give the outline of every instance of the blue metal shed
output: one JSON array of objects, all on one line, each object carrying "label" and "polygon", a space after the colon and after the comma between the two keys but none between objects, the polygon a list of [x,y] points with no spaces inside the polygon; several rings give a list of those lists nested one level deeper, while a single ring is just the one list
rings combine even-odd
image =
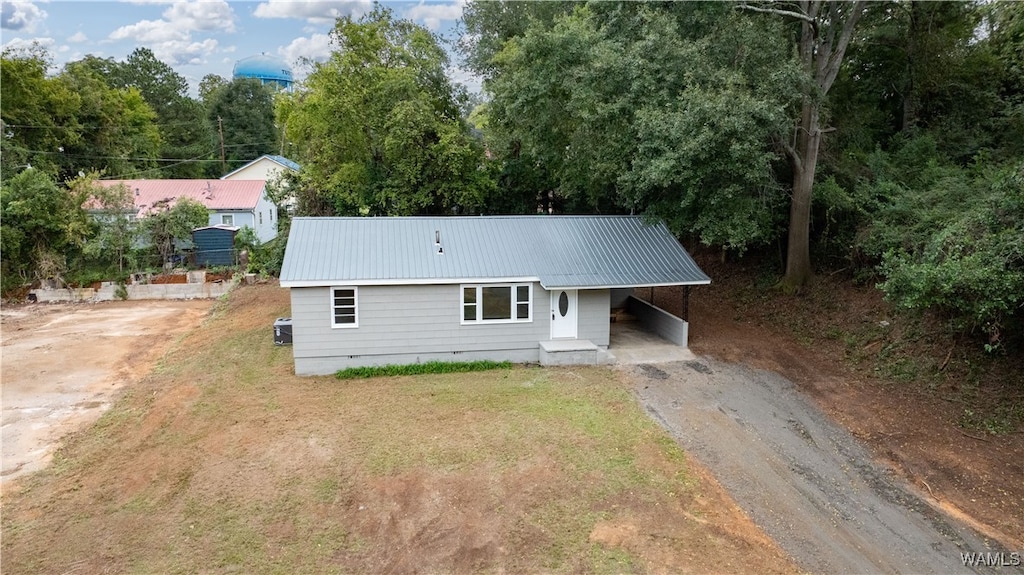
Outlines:
[{"label": "blue metal shed", "polygon": [[235,264],[234,238],[240,228],[236,226],[217,225],[194,229],[192,233],[192,237],[196,252],[196,266],[229,266]]}]

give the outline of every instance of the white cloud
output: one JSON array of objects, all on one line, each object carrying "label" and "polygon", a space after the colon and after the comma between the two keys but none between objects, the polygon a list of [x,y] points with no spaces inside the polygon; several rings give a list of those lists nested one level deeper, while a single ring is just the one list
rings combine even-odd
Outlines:
[{"label": "white cloud", "polygon": [[373,3],[369,0],[348,0],[304,1],[298,2],[291,0],[269,0],[259,4],[254,12],[254,16],[261,18],[275,18],[304,19],[311,22],[321,23],[330,22],[341,16],[358,16],[371,10]]},{"label": "white cloud", "polygon": [[441,28],[441,21],[452,21],[460,19],[462,15],[464,5],[463,1],[458,0],[454,2],[442,4],[428,4],[421,0],[421,2],[405,11],[405,17],[415,21],[422,21],[425,26],[431,30],[435,31]]},{"label": "white cloud", "polygon": [[3,50],[14,50],[12,51],[28,50],[37,45],[45,49],[49,52],[56,44],[55,39],[47,37],[41,37],[28,39],[16,38],[11,40],[3,45]]},{"label": "white cloud", "polygon": [[154,46],[153,51],[157,58],[171,65],[199,65],[206,62],[206,57],[214,52],[218,44],[217,40],[211,38],[200,42],[180,41],[170,41]]},{"label": "white cloud", "polygon": [[160,60],[172,65],[192,65],[202,63],[218,47],[218,40],[211,38],[200,40],[193,38],[193,33],[225,32],[230,33],[235,32],[235,15],[231,6],[224,0],[176,0],[161,15],[161,20],[144,20],[128,25],[120,27],[109,35],[109,40],[132,40],[141,45],[148,45]]},{"label": "white cloud", "polygon": [[196,2],[176,2],[162,14],[163,19],[173,26],[193,31],[222,31],[230,33],[235,31],[234,12],[230,5],[225,0],[211,1],[207,0]]},{"label": "white cloud", "polygon": [[300,37],[295,39],[287,46],[278,50],[279,55],[292,67],[297,80],[303,79],[312,69],[311,61],[321,62],[326,60],[330,57],[331,49],[331,42],[329,34],[314,34],[309,37]]},{"label": "white cloud", "polygon": [[80,43],[88,41],[88,37],[83,32],[79,31],[67,39],[68,42],[75,43]]},{"label": "white cloud", "polygon": [[123,26],[112,32],[109,37],[112,40],[119,40],[132,39],[141,44],[146,44],[187,40],[191,37],[189,31],[178,29],[168,25],[166,21],[143,20],[131,25]]},{"label": "white cloud", "polygon": [[47,13],[32,2],[28,1],[12,0],[6,0],[0,4],[0,28],[8,30],[21,31],[30,33],[35,31],[36,25],[48,17]]}]

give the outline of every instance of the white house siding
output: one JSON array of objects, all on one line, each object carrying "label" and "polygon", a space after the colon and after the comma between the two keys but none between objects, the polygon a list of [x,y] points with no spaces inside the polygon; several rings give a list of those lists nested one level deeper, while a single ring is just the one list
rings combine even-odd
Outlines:
[{"label": "white house siding", "polygon": [[[347,367],[373,365],[404,364],[429,361],[507,360],[517,362],[536,362],[539,358],[539,342],[550,338],[550,294],[535,283],[533,289],[533,321],[461,325],[460,319],[462,311],[460,285],[362,286],[358,288],[358,328],[331,328],[330,288],[291,288],[291,303],[295,372],[300,375],[325,375]],[[605,347],[608,343],[608,290],[580,291],[579,336]]]},{"label": "white house siding", "polygon": [[286,169],[276,162],[264,157],[222,178],[228,180],[271,180]]},{"label": "white house siding", "polygon": [[[211,211],[209,219],[209,226],[224,224],[222,215],[231,215],[233,220],[230,225],[241,227],[247,226],[253,229],[261,242],[268,241],[276,236],[277,216],[277,210],[273,203],[264,194],[254,210],[221,210]],[[262,213],[262,223],[260,217]]]},{"label": "white house siding", "polygon": [[254,212],[254,223],[253,227],[257,236],[261,242],[266,242],[277,236],[277,207],[268,199],[265,190]]}]

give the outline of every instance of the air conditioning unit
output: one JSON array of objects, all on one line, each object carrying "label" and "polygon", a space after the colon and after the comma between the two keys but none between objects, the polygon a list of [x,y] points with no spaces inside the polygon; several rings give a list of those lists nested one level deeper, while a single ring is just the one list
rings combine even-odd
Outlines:
[{"label": "air conditioning unit", "polygon": [[291,318],[277,318],[274,323],[274,345],[292,345],[292,323]]}]

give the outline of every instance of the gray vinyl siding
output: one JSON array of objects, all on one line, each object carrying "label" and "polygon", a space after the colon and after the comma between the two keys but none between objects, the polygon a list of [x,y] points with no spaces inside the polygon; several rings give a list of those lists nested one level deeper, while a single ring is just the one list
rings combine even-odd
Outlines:
[{"label": "gray vinyl siding", "polygon": [[[533,321],[485,324],[460,324],[462,309],[460,285],[364,286],[357,287],[357,328],[331,328],[330,287],[291,288],[291,306],[295,368],[298,375],[327,374],[351,366],[394,364],[438,360],[456,361],[484,359],[535,362],[539,360],[539,341],[550,339],[550,293],[534,282],[532,294]],[[579,290],[578,338],[591,340],[596,345],[607,346],[609,337],[609,290]]]},{"label": "gray vinyl siding", "polygon": [[598,290],[578,290],[578,339],[588,340],[597,345],[606,348],[609,344],[610,318],[610,290],[606,289]]}]

